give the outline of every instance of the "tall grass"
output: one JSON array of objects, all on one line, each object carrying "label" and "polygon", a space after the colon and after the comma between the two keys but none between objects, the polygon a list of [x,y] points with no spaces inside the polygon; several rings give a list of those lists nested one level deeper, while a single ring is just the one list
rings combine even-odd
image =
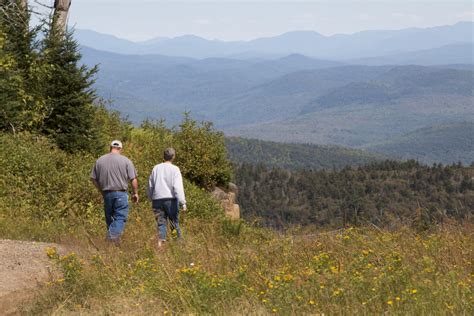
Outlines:
[{"label": "tall grass", "polygon": [[184,240],[170,242],[162,251],[156,248],[155,230],[151,213],[138,214],[128,228],[122,247],[108,246],[95,237],[99,252],[84,239],[68,241],[77,253],[61,255],[49,248],[49,256],[62,268],[63,276],[44,285],[36,301],[25,310],[32,313],[141,314],[350,314],[438,314],[471,315],[473,311],[472,276],[473,248],[474,240],[471,226],[443,227],[420,235],[408,229],[391,232],[367,228],[325,232],[309,235],[296,231],[280,234],[233,221],[191,219],[184,222]]}]

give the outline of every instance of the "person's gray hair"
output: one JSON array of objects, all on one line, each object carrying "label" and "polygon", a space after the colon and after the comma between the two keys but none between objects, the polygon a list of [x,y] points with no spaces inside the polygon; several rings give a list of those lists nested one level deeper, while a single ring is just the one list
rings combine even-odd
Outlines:
[{"label": "person's gray hair", "polygon": [[175,157],[176,153],[174,149],[170,147],[170,148],[165,149],[164,152],[163,157],[165,161],[171,161]]}]

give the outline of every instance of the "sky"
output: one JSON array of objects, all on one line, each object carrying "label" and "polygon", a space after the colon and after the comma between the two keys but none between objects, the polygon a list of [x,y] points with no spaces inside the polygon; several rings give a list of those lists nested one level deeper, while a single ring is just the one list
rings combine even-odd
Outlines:
[{"label": "sky", "polygon": [[[293,1],[269,0],[222,0],[216,1],[180,0],[72,0],[68,24],[78,29],[88,29],[135,41],[140,41],[158,37],[174,37],[189,34],[200,36],[208,39],[233,40],[248,40],[261,37],[269,37],[296,30],[312,30],[325,35],[350,34],[363,30],[398,29],[413,27],[428,27],[452,24],[461,21],[472,21],[474,17],[473,3],[469,0],[306,0]],[[35,0],[43,4],[52,6],[54,0]]]}]

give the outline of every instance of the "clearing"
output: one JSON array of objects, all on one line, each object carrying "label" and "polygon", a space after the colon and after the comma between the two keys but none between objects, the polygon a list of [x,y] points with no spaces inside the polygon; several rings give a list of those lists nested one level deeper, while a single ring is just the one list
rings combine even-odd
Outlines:
[{"label": "clearing", "polygon": [[35,288],[49,279],[53,270],[53,262],[49,260],[44,248],[51,247],[61,248],[57,244],[29,241],[0,240],[0,314],[5,315],[16,314],[22,302],[31,298],[35,292]]}]

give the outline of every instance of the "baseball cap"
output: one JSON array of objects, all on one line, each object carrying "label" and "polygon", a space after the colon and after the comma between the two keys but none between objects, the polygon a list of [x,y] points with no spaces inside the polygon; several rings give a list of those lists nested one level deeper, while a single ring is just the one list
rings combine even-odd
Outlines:
[{"label": "baseball cap", "polygon": [[121,141],[117,140],[114,140],[112,141],[110,146],[113,147],[122,149],[120,148],[122,148],[122,144]]}]

